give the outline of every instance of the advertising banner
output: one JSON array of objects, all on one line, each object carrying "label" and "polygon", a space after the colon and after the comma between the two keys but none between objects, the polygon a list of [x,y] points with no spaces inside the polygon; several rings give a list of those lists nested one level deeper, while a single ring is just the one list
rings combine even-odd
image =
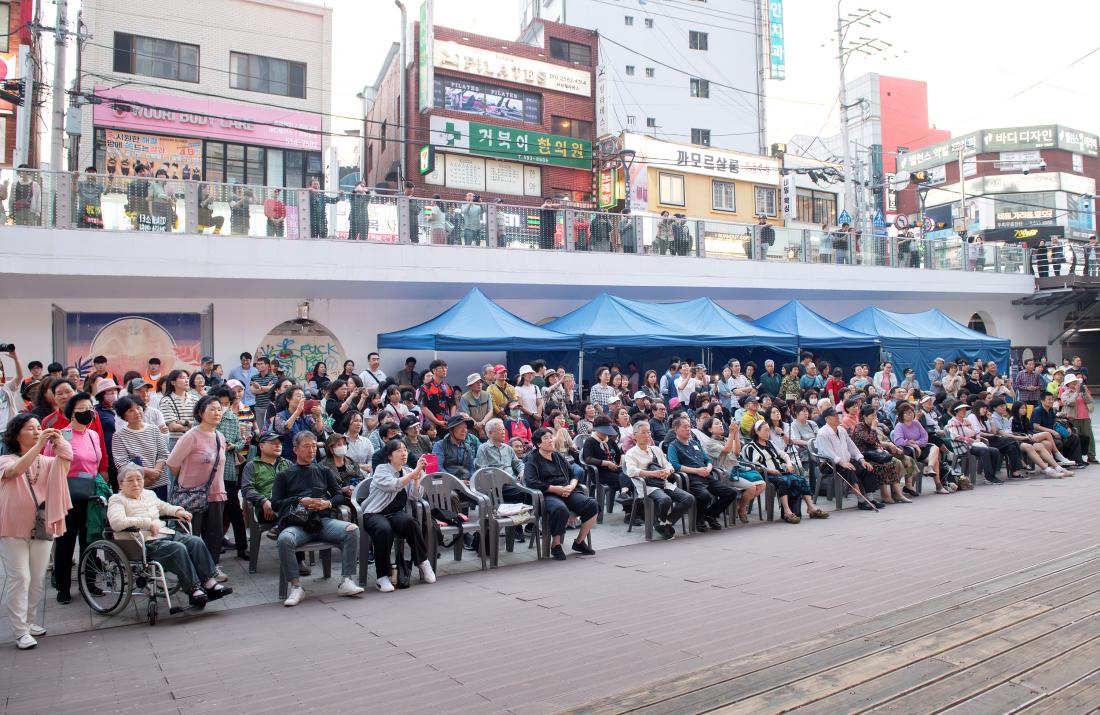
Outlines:
[{"label": "advertising banner", "polygon": [[431,108],[434,91],[434,75],[432,58],[434,54],[433,0],[423,0],[419,14],[418,63],[418,111],[422,113]]},{"label": "advertising banner", "polygon": [[592,93],[590,71],[566,67],[537,60],[529,59],[464,45],[451,41],[434,42],[433,58],[435,67],[484,77],[490,79],[503,80],[549,90],[589,97]]},{"label": "advertising banner", "polygon": [[783,6],[782,0],[768,0],[768,18],[770,57],[770,78],[774,80],[785,80],[785,40]]},{"label": "advertising banner", "polygon": [[64,347],[62,351],[64,364],[80,367],[82,375],[90,372],[92,357],[102,354],[108,358],[109,369],[120,377],[127,371],[134,370],[144,374],[148,368],[148,360],[153,357],[160,358],[163,374],[175,369],[194,370],[200,366],[201,355],[211,353],[211,345],[204,345],[202,325],[204,315],[199,313],[83,313],[55,310],[55,320],[63,320]]},{"label": "advertising banner", "polygon": [[519,122],[542,124],[542,102],[539,94],[508,89],[492,85],[446,77],[437,77],[435,81],[434,107],[438,108]]},{"label": "advertising banner", "polygon": [[105,144],[107,163],[115,162],[116,166],[135,166],[138,162],[151,166],[153,172],[162,168],[169,172],[169,178],[177,178],[202,169],[203,140],[142,134],[119,130],[105,129]]},{"label": "advertising banner", "polygon": [[473,154],[507,160],[584,169],[590,169],[592,161],[592,146],[588,140],[521,129],[493,126],[475,122],[431,116],[431,144],[449,151]]}]

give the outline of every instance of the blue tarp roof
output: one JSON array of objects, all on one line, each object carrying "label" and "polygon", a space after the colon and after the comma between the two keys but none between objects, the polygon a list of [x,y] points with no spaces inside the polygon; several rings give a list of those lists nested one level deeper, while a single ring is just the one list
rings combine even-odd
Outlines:
[{"label": "blue tarp roof", "polygon": [[796,300],[792,300],[775,310],[753,321],[754,325],[782,333],[797,335],[798,347],[814,349],[852,349],[871,348],[878,345],[879,341],[876,335],[857,331],[826,319]]},{"label": "blue tarp roof", "polygon": [[866,334],[877,336],[884,346],[891,345],[916,348],[920,346],[920,336],[906,328],[897,316],[902,315],[871,306],[839,322],[840,326]]},{"label": "blue tarp roof", "polygon": [[524,321],[487,298],[478,288],[474,288],[456,304],[431,320],[403,330],[378,335],[378,347],[446,351],[579,350],[579,341],[576,337],[559,333]]},{"label": "blue tarp roof", "polygon": [[656,303],[626,299],[602,294],[589,303],[546,325],[549,329],[579,337],[584,349],[633,347],[734,346],[767,347],[783,352],[794,352],[798,340],[794,336],[762,328],[738,317],[707,298],[669,303]]}]

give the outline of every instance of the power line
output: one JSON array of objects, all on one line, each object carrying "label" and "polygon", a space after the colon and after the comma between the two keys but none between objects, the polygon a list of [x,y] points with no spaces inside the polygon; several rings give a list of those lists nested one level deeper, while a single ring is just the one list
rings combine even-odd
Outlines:
[{"label": "power line", "polygon": [[[756,36],[757,32],[716,24],[710,21],[707,26],[711,27],[749,35]],[[681,17],[660,13],[646,9],[640,9],[637,11],[647,14],[673,19],[686,19]],[[588,0],[591,2],[602,4],[622,10],[628,9],[617,3],[604,0]]]}]

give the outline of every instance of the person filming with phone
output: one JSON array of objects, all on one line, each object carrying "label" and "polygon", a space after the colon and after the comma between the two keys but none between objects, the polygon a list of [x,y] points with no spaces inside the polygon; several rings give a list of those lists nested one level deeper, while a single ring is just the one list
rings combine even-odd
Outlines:
[{"label": "person filming with phone", "polygon": [[304,431],[312,432],[320,442],[324,440],[326,430],[321,407],[319,401],[305,399],[304,392],[301,387],[291,387],[287,396],[287,407],[275,416],[273,428],[275,432],[281,436],[283,441],[282,456],[287,459],[294,459],[294,441],[297,434]]}]

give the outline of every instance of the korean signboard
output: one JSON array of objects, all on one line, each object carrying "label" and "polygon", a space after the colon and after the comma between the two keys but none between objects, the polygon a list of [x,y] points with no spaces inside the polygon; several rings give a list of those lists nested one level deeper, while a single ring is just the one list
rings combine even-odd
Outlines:
[{"label": "korean signboard", "polygon": [[785,60],[783,4],[782,0],[768,0],[768,16],[770,59],[770,78],[776,80],[785,80]]},{"label": "korean signboard", "polygon": [[531,86],[554,91],[588,97],[592,95],[591,72],[467,46],[451,41],[442,41],[434,44],[434,66],[438,68]]},{"label": "korean signboard", "polygon": [[450,151],[480,155],[499,159],[583,169],[591,169],[592,161],[591,141],[581,139],[513,128],[493,126],[480,123],[434,116],[431,119],[431,143],[437,147],[445,148]]},{"label": "korean signboard", "polygon": [[1065,127],[1057,126],[1057,146],[1062,149],[1076,153],[1096,157],[1100,154],[1100,138],[1094,134],[1089,134]]},{"label": "korean signboard", "polygon": [[1057,134],[1055,125],[1042,125],[991,129],[983,132],[983,152],[992,152],[1039,149],[1054,147]]},{"label": "korean signboard", "polygon": [[797,208],[795,178],[795,174],[788,174],[781,177],[780,185],[781,189],[781,213],[786,221],[792,221],[797,220]]},{"label": "korean signboard", "polygon": [[[422,113],[431,108],[434,94],[434,75],[432,58],[434,53],[433,0],[423,0],[420,8],[418,50],[418,111]],[[400,61],[405,62],[403,56]]]},{"label": "korean signboard", "polygon": [[941,164],[951,161],[957,161],[961,147],[964,157],[973,156],[981,151],[981,134],[974,132],[963,136],[926,147],[912,149],[907,153],[899,155],[897,159],[898,172],[908,172]]},{"label": "korean signboard", "polygon": [[617,183],[615,174],[616,170],[604,169],[599,172],[598,191],[598,205],[601,209],[613,206],[617,202],[616,187]]},{"label": "korean signboard", "polygon": [[132,166],[139,162],[157,169],[163,168],[168,171],[170,179],[182,177],[186,169],[188,175],[195,171],[201,172],[203,143],[201,139],[191,139],[142,134],[118,130],[106,129],[104,135],[106,160],[108,164],[122,165],[125,160]]},{"label": "korean signboard", "polygon": [[997,197],[995,201],[995,223],[998,228],[1028,227],[1046,223],[1051,224],[1055,222],[1055,192],[1032,192],[1030,193],[1006,194]]},{"label": "korean signboard", "polygon": [[434,107],[438,108],[519,122],[542,124],[542,103],[541,96],[535,93],[523,92],[490,85],[447,77],[436,77],[435,82]]},{"label": "korean signboard", "polygon": [[541,172],[538,167],[526,166],[520,163],[501,161],[460,154],[447,154],[439,153],[437,157],[435,171],[425,177],[425,183],[476,192],[484,191],[497,194],[520,196],[542,196]]},{"label": "korean signboard", "polygon": [[665,169],[678,169],[684,172],[775,186],[779,185],[779,161],[771,157],[715,149],[659,140],[642,134],[629,133],[624,135],[624,147],[637,151],[636,164],[647,163]]}]

